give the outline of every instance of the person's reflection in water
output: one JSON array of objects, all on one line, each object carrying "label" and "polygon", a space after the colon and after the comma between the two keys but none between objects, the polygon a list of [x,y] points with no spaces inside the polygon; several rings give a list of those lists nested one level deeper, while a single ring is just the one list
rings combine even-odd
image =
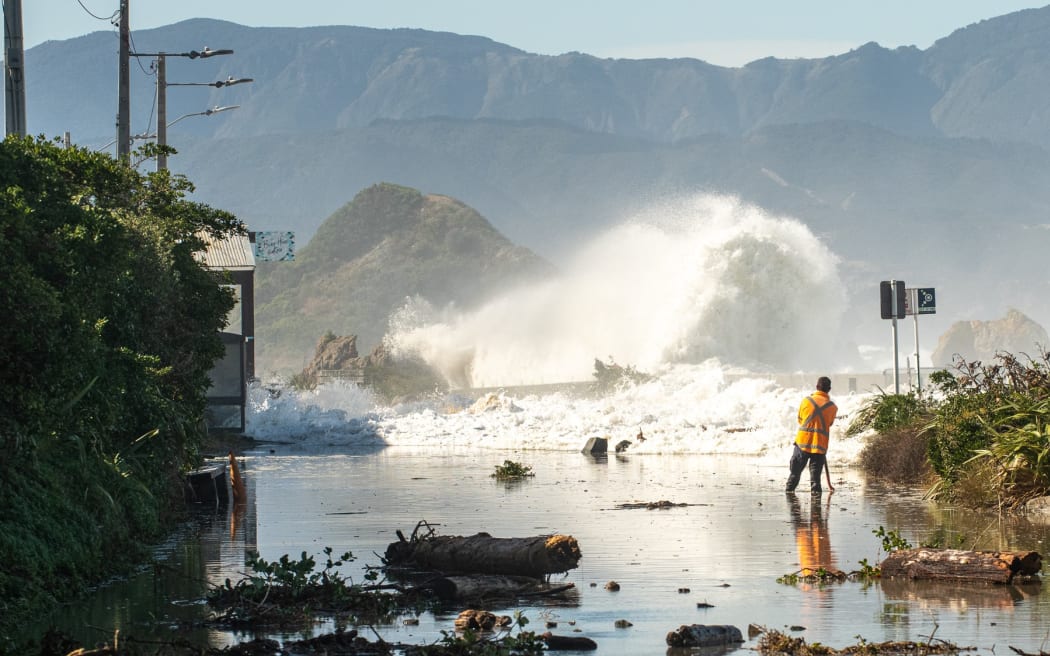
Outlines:
[{"label": "person's reflection in water", "polygon": [[[839,574],[829,538],[826,519],[830,506],[830,494],[827,499],[827,507],[822,507],[820,497],[811,497],[808,518],[804,515],[799,498],[793,493],[788,493],[792,524],[795,532],[796,544],[798,549],[800,570],[798,575],[803,578],[818,575],[822,570],[831,574]],[[803,589],[809,589],[811,585],[807,582],[801,582]]]}]

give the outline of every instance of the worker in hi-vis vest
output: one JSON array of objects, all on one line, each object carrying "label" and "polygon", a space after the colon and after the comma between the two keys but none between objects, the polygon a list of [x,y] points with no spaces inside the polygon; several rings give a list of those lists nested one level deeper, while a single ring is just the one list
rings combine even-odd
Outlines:
[{"label": "worker in hi-vis vest", "polygon": [[799,428],[795,439],[793,451],[789,464],[790,472],[786,487],[787,492],[793,492],[799,483],[801,474],[808,464],[810,480],[810,489],[813,494],[821,494],[821,476],[826,466],[826,453],[828,448],[830,429],[837,415],[837,407],[829,397],[831,382],[829,378],[821,376],[817,381],[815,392],[802,400],[798,413]]}]

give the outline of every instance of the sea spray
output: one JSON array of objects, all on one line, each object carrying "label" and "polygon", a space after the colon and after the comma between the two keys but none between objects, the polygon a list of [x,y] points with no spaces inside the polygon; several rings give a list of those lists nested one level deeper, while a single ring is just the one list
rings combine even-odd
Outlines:
[{"label": "sea spray", "polygon": [[513,290],[470,312],[437,311],[416,300],[393,318],[388,344],[395,352],[415,352],[443,373],[454,387],[484,387],[590,380],[595,359],[630,365],[644,371],[675,363],[698,363],[713,357],[724,363],[767,371],[828,368],[839,354],[832,352],[846,300],[837,272],[837,259],[807,227],[793,219],[774,216],[730,198],[701,195],[655,209],[601,235],[578,253],[555,279]]},{"label": "sea spray", "polygon": [[[786,463],[794,436],[798,403],[813,387],[783,386],[772,372],[814,371],[833,374],[837,354],[831,348],[845,301],[834,255],[803,224],[718,196],[698,196],[659,207],[602,235],[574,257],[557,278],[512,290],[477,309],[437,308],[411,297],[393,318],[387,345],[394,352],[418,354],[443,373],[457,391],[387,407],[356,386],[326,385],[312,391],[254,389],[248,420],[249,433],[267,439],[311,445],[378,445],[511,450],[579,450],[591,436],[632,442],[625,454],[740,454]],[[592,381],[595,359],[629,365],[653,376],[645,382],[623,386],[601,396],[507,388],[479,404],[470,388]],[[833,430],[830,458],[839,464],[854,461],[863,440],[843,438],[847,420],[869,395],[845,393],[846,385],[836,385],[841,421]]]}]

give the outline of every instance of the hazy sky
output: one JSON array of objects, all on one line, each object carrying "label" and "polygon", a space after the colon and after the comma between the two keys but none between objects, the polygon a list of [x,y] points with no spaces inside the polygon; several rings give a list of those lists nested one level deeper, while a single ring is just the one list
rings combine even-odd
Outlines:
[{"label": "hazy sky", "polygon": [[[956,29],[984,19],[1045,4],[1021,0],[517,0],[292,0],[130,0],[131,30],[151,28],[197,17],[222,19],[250,26],[354,25],[380,28],[409,27],[481,35],[533,53],[550,54],[578,51],[602,57],[693,57],[724,66],[737,66],[762,57],[820,57],[841,53],[873,40],[887,47],[914,45],[924,49]],[[118,0],[22,0],[26,49],[50,39],[65,39],[101,30],[113,30],[109,20],[119,6]]]}]

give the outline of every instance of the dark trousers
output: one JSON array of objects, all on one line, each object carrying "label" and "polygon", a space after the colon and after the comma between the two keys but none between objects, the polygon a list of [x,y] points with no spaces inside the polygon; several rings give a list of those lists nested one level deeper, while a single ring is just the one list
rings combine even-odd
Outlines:
[{"label": "dark trousers", "polygon": [[790,473],[786,486],[786,491],[790,492],[795,490],[799,483],[802,472],[808,465],[810,481],[810,489],[812,493],[821,493],[821,476],[826,465],[826,455],[804,452],[796,444],[789,462]]}]

